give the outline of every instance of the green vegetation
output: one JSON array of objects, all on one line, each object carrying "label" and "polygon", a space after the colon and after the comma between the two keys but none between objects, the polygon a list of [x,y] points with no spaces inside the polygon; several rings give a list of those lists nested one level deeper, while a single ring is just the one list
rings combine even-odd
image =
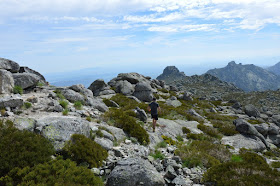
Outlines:
[{"label": "green vegetation", "polygon": [[196,127],[205,133],[206,134],[210,136],[215,138],[220,139],[222,138],[222,136],[215,128],[207,126],[203,124],[200,124]]},{"label": "green vegetation", "polygon": [[106,112],[104,116],[104,119],[107,121],[111,121],[116,127],[121,128],[132,137],[134,137],[142,144],[147,144],[151,141],[149,141],[149,136],[145,129],[139,124],[137,122],[135,118],[129,115],[130,112],[128,111],[124,111],[123,109],[111,108]]},{"label": "green vegetation", "polygon": [[104,136],[100,129],[96,131],[96,135],[99,137],[104,137]]},{"label": "green vegetation", "polygon": [[176,155],[180,156],[183,162],[183,165],[190,168],[193,167],[198,166],[202,166],[208,168],[221,163],[229,161],[232,155],[231,154],[228,149],[226,149],[224,145],[218,144],[214,144],[211,142],[203,140],[204,141],[199,141],[195,140],[190,143],[186,144],[182,144],[178,146],[178,148],[175,152]]},{"label": "green vegetation", "polygon": [[158,89],[158,91],[160,91],[164,93],[168,93],[169,91],[168,90],[163,88],[164,89]]},{"label": "green vegetation", "polygon": [[127,97],[121,94],[117,94],[111,98],[111,100],[117,103],[122,109],[124,111],[135,109],[137,106],[141,109],[142,109],[146,110],[147,106],[147,104],[143,103],[139,103],[134,100]]},{"label": "green vegetation", "polygon": [[235,126],[233,125],[233,121],[238,118],[236,117],[223,115],[212,113],[206,113],[205,115],[209,121],[213,124],[213,127],[218,129],[218,131],[224,135],[229,136],[231,136],[237,134],[239,133],[235,130]]},{"label": "green vegetation", "polygon": [[72,160],[77,162],[79,164],[83,163],[87,163],[90,167],[98,167],[102,165],[102,161],[106,159],[108,156],[108,154],[106,150],[98,144],[85,136],[80,134],[75,134],[71,136],[71,140],[68,141],[65,145],[63,149],[63,154],[65,158],[68,158]]},{"label": "green vegetation", "polygon": [[68,109],[64,109],[62,113],[64,116],[67,116],[69,112],[69,110]]},{"label": "green vegetation", "polygon": [[160,148],[166,148],[167,147],[167,143],[164,141],[162,141],[158,143],[155,148],[157,149]]},{"label": "green vegetation", "polygon": [[271,165],[273,168],[280,168],[280,162],[279,161],[277,162],[272,162]]},{"label": "green vegetation", "polygon": [[92,118],[89,116],[88,117],[87,115],[86,120],[90,122],[92,121]]},{"label": "green vegetation", "polygon": [[161,136],[165,143],[169,144],[170,145],[174,145],[177,143],[170,137],[168,137],[163,135]]},{"label": "green vegetation", "polygon": [[57,159],[59,160],[54,160],[47,162],[43,164],[39,164],[33,167],[28,166],[22,169],[16,168],[9,172],[7,176],[0,178],[0,185],[66,185],[85,185],[100,186],[104,185],[101,179],[97,177],[88,169],[84,167],[78,167],[75,162],[73,162],[68,159],[67,160]]},{"label": "green vegetation", "polygon": [[37,164],[46,162],[50,160],[50,156],[55,153],[54,149],[51,143],[47,139],[40,135],[30,132],[26,130],[21,131],[14,127],[12,121],[6,121],[0,120],[0,142],[1,140],[0,147],[0,177],[6,174],[14,168],[18,167],[19,168],[23,168],[27,166],[33,166]]},{"label": "green vegetation", "polygon": [[232,155],[231,160],[233,162],[242,162],[243,160],[241,156],[237,155]]},{"label": "green vegetation", "polygon": [[74,102],[74,106],[77,110],[81,110],[83,106],[82,102],[80,101],[76,101]]},{"label": "green vegetation", "polygon": [[24,108],[28,109],[32,107],[32,103],[28,102],[24,102]]},{"label": "green vegetation", "polygon": [[182,142],[184,141],[182,136],[181,135],[177,135],[176,137],[177,141]]},{"label": "green vegetation", "polygon": [[186,128],[187,127],[182,127],[182,132],[185,134],[191,133],[190,129]]},{"label": "green vegetation", "polygon": [[261,124],[263,123],[258,120],[249,120],[247,121],[251,124]]},{"label": "green vegetation", "polygon": [[104,98],[103,101],[106,105],[106,106],[110,107],[114,107],[114,104],[108,99]]},{"label": "green vegetation", "polygon": [[58,98],[64,100],[62,99],[66,99],[65,98],[62,93],[61,90],[57,89],[53,92],[57,94],[56,95]]},{"label": "green vegetation", "polygon": [[14,94],[18,94],[22,95],[23,94],[23,90],[21,86],[14,86],[13,91]]},{"label": "green vegetation", "polygon": [[59,103],[64,109],[67,109],[68,105],[68,101],[66,100],[60,100]]},{"label": "green vegetation", "polygon": [[269,185],[274,186],[279,185],[280,179],[280,174],[278,171],[272,170],[266,162],[264,158],[252,152],[241,152],[240,155],[243,161],[237,162],[230,161],[222,164],[216,165],[209,169],[207,171],[204,175],[203,182],[206,183],[211,183],[218,186],[227,185]]},{"label": "green vegetation", "polygon": [[45,83],[41,82],[38,82],[37,85],[38,86],[40,87],[45,86]]},{"label": "green vegetation", "polygon": [[1,116],[4,116],[6,112],[6,109],[5,108],[1,108],[0,111]]},{"label": "green vegetation", "polygon": [[187,138],[195,140],[200,140],[200,141],[204,140],[209,141],[214,141],[214,139],[207,135],[202,133],[201,134],[197,134],[189,133],[187,134]]},{"label": "green vegetation", "polygon": [[155,151],[155,152],[149,155],[156,159],[161,159],[162,161],[165,157],[160,151],[156,150]]}]

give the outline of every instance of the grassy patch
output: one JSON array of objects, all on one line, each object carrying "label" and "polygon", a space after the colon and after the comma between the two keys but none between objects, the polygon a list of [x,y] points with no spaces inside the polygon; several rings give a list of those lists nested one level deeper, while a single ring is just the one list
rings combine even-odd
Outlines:
[{"label": "grassy patch", "polygon": [[67,100],[60,100],[59,103],[64,109],[67,109],[68,105],[69,104]]},{"label": "grassy patch", "polygon": [[23,104],[24,108],[28,109],[32,107],[32,103],[28,102],[24,102],[24,106]]},{"label": "grassy patch", "polygon": [[82,102],[80,101],[76,101],[74,102],[74,106],[77,110],[81,110],[83,106]]},{"label": "grassy patch", "polygon": [[247,121],[251,124],[261,124],[263,123],[258,120],[249,120]]},{"label": "grassy patch", "polygon": [[191,133],[190,129],[186,128],[187,127],[182,127],[182,132],[185,134]]},{"label": "grassy patch", "polygon": [[170,145],[174,145],[177,143],[170,137],[168,137],[163,135],[161,136],[165,143],[169,144]]},{"label": "grassy patch", "polygon": [[200,124],[196,127],[205,133],[206,134],[210,136],[215,138],[220,139],[222,138],[222,135],[217,131],[218,130],[212,127],[201,124]]},{"label": "grassy patch", "polygon": [[21,86],[14,86],[13,91],[14,94],[18,94],[22,95],[23,94],[23,90]]},{"label": "grassy patch", "polygon": [[156,152],[149,155],[151,156],[155,159],[159,159],[163,160],[165,157],[160,151],[156,150],[154,151]]}]

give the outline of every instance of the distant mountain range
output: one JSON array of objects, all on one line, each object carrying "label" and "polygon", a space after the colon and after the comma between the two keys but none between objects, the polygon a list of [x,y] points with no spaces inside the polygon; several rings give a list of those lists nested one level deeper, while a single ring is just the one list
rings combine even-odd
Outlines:
[{"label": "distant mountain range", "polygon": [[273,66],[267,68],[268,71],[272,72],[277,75],[280,76],[280,62],[279,62]]},{"label": "distant mountain range", "polygon": [[224,68],[214,69],[207,71],[206,74],[210,74],[216,77],[217,77],[223,81],[229,82],[240,88],[245,91],[256,91],[273,90],[277,90],[280,86],[280,77],[271,71],[274,70],[274,72],[278,72],[280,70],[279,68],[279,64],[269,68],[271,70],[270,71],[252,64],[248,65],[242,65],[241,63],[237,64],[233,61],[232,61],[225,67]]}]

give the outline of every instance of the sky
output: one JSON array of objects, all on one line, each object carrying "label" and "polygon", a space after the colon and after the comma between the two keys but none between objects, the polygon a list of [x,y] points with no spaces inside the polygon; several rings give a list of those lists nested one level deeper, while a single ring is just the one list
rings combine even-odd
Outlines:
[{"label": "sky", "polygon": [[270,66],[280,61],[280,0],[274,0],[0,0],[0,57],[7,58],[17,62],[22,66],[27,66],[45,74],[70,71],[88,68],[96,68],[105,71],[110,69],[121,72],[125,70],[136,71],[147,71],[160,70],[169,65],[174,65],[182,69],[188,69],[188,73],[193,74],[202,69],[225,66],[229,62],[233,60],[237,63],[254,64],[261,66]]}]

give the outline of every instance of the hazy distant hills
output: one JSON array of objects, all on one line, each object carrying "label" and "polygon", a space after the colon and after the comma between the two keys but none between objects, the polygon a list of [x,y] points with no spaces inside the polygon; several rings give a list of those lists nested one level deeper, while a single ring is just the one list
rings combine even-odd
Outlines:
[{"label": "hazy distant hills", "polygon": [[273,66],[267,68],[268,71],[272,72],[277,75],[280,76],[280,62],[279,62]]},{"label": "hazy distant hills", "polygon": [[[280,77],[275,74],[267,70],[252,64],[248,65],[237,64],[233,61],[223,68],[208,70],[206,73],[215,76],[224,81],[232,83],[236,86],[240,88],[245,91],[256,91],[273,90],[277,90],[280,86],[280,82],[279,84]],[[276,69],[275,66],[271,69]]]}]

